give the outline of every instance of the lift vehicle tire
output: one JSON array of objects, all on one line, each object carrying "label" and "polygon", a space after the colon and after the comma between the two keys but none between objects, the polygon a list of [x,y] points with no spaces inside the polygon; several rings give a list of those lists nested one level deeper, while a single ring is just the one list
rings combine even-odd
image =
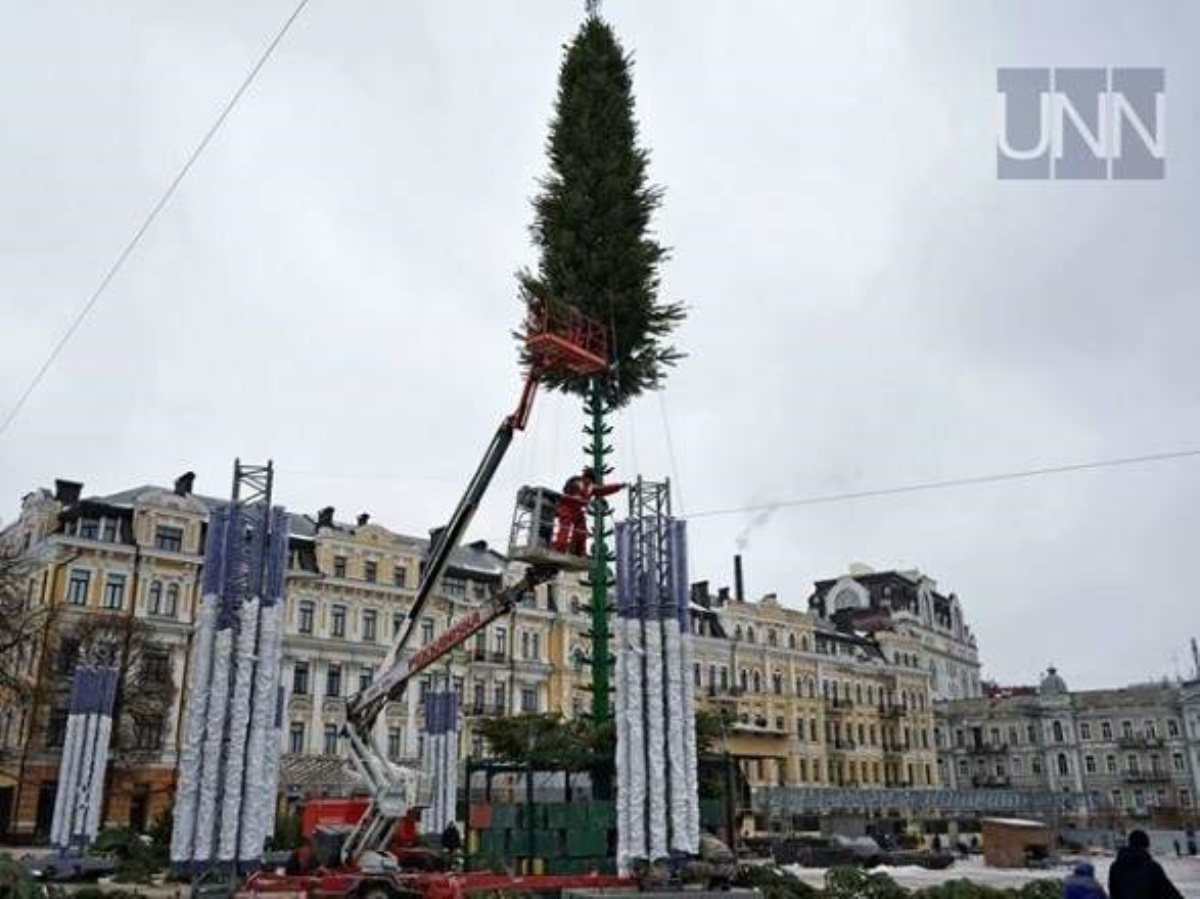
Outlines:
[{"label": "lift vehicle tire", "polygon": [[358,893],[359,899],[394,899],[392,891],[380,884],[370,884],[361,888]]}]

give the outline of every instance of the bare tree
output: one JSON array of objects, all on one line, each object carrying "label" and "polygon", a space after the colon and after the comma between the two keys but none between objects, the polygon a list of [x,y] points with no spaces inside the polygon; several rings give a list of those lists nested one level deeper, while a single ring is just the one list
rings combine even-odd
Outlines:
[{"label": "bare tree", "polygon": [[34,602],[29,587],[25,566],[19,558],[0,556],[0,705],[16,705],[29,699],[35,688],[32,665],[50,615],[50,609]]},{"label": "bare tree", "polygon": [[112,665],[119,669],[119,677],[114,718],[117,723],[113,752],[122,756],[154,754],[161,750],[166,720],[176,694],[172,671],[170,647],[156,643],[153,629],[144,621],[128,614],[92,612],[58,619],[54,641],[54,652],[47,655],[44,677],[52,697],[53,708],[65,709],[69,698],[72,675],[78,665]]}]

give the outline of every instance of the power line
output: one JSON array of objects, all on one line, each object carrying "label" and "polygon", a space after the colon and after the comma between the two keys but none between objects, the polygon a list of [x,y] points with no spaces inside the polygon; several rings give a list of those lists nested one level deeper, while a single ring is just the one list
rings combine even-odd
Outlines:
[{"label": "power line", "polygon": [[48,356],[0,424],[0,436],[4,435],[29,398],[97,302],[117,275],[198,159],[207,147],[309,1],[300,0],[249,72],[141,224],[107,271],[97,287],[53,348]]},{"label": "power line", "polygon": [[686,515],[688,519],[708,518],[790,507],[828,504],[860,499],[953,488],[1046,476],[1081,471],[1159,462],[1200,456],[1200,448],[1130,457],[1109,459],[991,474],[923,482],[907,485],[783,500],[776,502],[732,508],[708,510]]},{"label": "power line", "polygon": [[682,487],[679,477],[668,413],[665,398],[665,392],[660,390],[658,396],[661,415],[673,480],[681,517],[686,517]]}]

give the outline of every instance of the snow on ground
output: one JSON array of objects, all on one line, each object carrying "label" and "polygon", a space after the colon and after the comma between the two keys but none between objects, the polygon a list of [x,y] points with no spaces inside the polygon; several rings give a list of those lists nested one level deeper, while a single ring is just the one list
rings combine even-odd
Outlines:
[{"label": "snow on ground", "polygon": [[[1069,875],[1075,863],[1073,859],[1056,868],[1047,870],[1021,869],[999,869],[986,867],[981,858],[974,856],[966,860],[956,861],[949,869],[934,871],[915,866],[872,868],[872,872],[886,873],[902,886],[912,889],[962,879],[997,887],[1015,887],[1031,881],[1052,878],[1062,879]],[[1159,856],[1158,860],[1174,884],[1187,899],[1200,899],[1200,858]],[[810,868],[791,865],[784,868],[810,885],[823,886],[826,869]],[[1087,859],[1095,865],[1097,878],[1106,888],[1111,857],[1098,856]]]}]

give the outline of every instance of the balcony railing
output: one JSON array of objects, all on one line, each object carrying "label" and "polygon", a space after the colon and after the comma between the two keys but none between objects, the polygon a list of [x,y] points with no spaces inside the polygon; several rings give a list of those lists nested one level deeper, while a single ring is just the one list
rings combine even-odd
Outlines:
[{"label": "balcony railing", "polygon": [[1011,781],[1008,776],[988,775],[976,775],[972,777],[972,785],[977,788],[1006,788],[1011,786]]},{"label": "balcony railing", "polygon": [[968,747],[968,754],[997,755],[1008,753],[1008,745],[1004,743],[981,742]]},{"label": "balcony railing", "polygon": [[1123,749],[1140,749],[1161,748],[1165,746],[1165,739],[1158,737],[1153,737],[1143,734],[1137,735],[1123,736],[1118,739],[1118,746]]},{"label": "balcony railing", "polygon": [[1169,772],[1161,771],[1127,771],[1123,774],[1123,778],[1126,782],[1133,783],[1157,783],[1168,782],[1172,779]]},{"label": "balcony railing", "polygon": [[850,712],[854,707],[854,703],[851,699],[826,697],[824,704],[827,711],[841,713]]}]

